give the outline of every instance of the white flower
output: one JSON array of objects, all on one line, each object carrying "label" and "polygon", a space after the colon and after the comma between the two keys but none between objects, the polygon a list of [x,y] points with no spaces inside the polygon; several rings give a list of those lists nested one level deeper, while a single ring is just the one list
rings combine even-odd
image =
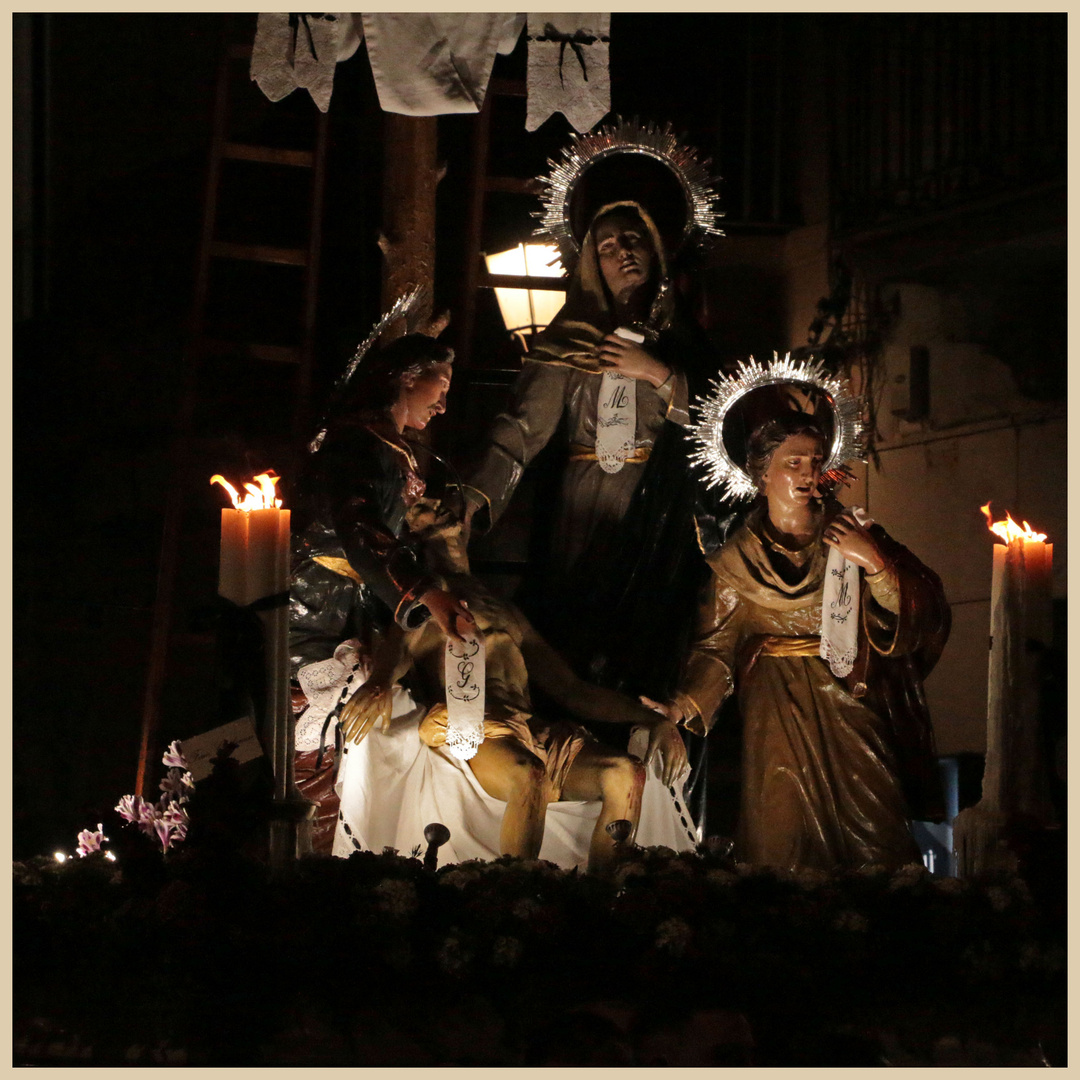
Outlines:
[{"label": "white flower", "polygon": [[724,869],[714,868],[706,872],[705,877],[706,882],[710,885],[722,888],[729,888],[739,879],[739,875],[733,872]]},{"label": "white flower", "polygon": [[662,845],[658,845],[645,849],[648,854],[669,859],[677,859],[677,852],[666,846]]},{"label": "white flower", "polygon": [[799,888],[808,891],[828,882],[830,876],[826,871],[810,867],[795,868],[791,876]]},{"label": "white flower", "polygon": [[639,862],[629,862],[621,864],[616,871],[616,879],[618,883],[622,884],[628,879],[634,877],[644,876],[647,872],[643,864]]},{"label": "white flower", "polygon": [[497,966],[508,967],[513,967],[518,961],[522,952],[522,944],[517,938],[506,936],[501,936],[494,942],[493,955],[493,961]]},{"label": "white flower", "polygon": [[405,941],[393,941],[383,948],[383,956],[386,962],[393,968],[397,970],[405,970],[412,961],[413,955],[411,945]]},{"label": "white flower", "polygon": [[866,878],[879,878],[888,874],[888,869],[884,866],[880,864],[871,863],[862,865],[855,870],[856,875]]},{"label": "white flower", "polygon": [[1009,883],[1008,887],[1018,901],[1025,904],[1032,902],[1032,895],[1026,882],[1021,877],[1014,877]]},{"label": "white flower", "polygon": [[418,906],[419,902],[415,887],[411,881],[395,879],[384,879],[376,885],[374,891],[379,897],[378,905],[380,909],[395,917],[406,917],[414,912]]},{"label": "white flower", "polygon": [[190,767],[183,755],[180,741],[176,740],[171,742],[162,759],[163,764],[169,767],[174,767],[186,770]]},{"label": "white flower", "polygon": [[682,955],[692,936],[692,931],[689,925],[683,920],[679,918],[671,918],[660,924],[657,929],[656,944],[658,948],[666,949],[677,955]]},{"label": "white flower", "polygon": [[560,876],[563,872],[556,864],[548,860],[538,859],[522,859],[519,864],[522,869],[528,871],[539,871],[543,876],[550,877]]},{"label": "white flower", "polygon": [[768,865],[745,862],[740,861],[735,863],[735,871],[738,876],[744,878],[751,878],[755,877],[777,879],[778,873],[776,868]]},{"label": "white flower", "polygon": [[962,879],[954,877],[935,878],[932,885],[937,891],[946,895],[958,895],[967,890],[967,883]]},{"label": "white flower", "polygon": [[478,880],[481,875],[477,870],[464,868],[460,864],[456,868],[447,872],[439,877],[440,883],[463,889],[472,882]]},{"label": "white flower", "polygon": [[859,912],[850,909],[839,912],[833,923],[833,928],[840,930],[848,930],[856,932],[866,932],[869,927],[869,920]]},{"label": "white flower", "polygon": [[515,902],[511,910],[512,914],[517,918],[527,922],[532,917],[540,910],[540,906],[536,901],[529,897],[519,899]]},{"label": "white flower", "polygon": [[443,971],[449,974],[459,974],[467,968],[472,958],[472,953],[463,947],[459,938],[455,935],[450,935],[444,941],[437,954],[438,962]]},{"label": "white flower", "polygon": [[930,877],[929,870],[921,863],[912,862],[900,867],[893,875],[888,887],[890,891],[911,887],[925,880]]},{"label": "white flower", "polygon": [[78,844],[77,853],[80,857],[84,857],[93,852],[100,851],[104,839],[103,826],[99,823],[96,831],[84,830],[79,833],[77,839]]}]

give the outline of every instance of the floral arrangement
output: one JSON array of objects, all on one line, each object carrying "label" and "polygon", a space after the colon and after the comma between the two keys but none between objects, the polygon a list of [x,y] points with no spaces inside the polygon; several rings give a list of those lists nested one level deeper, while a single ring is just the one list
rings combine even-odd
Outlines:
[{"label": "floral arrangement", "polygon": [[[770,1065],[905,1064],[1034,1065],[1065,1046],[1065,908],[1038,896],[1016,875],[969,881],[933,878],[919,864],[900,870],[786,874],[736,863],[719,850],[629,849],[611,879],[564,871],[548,862],[508,858],[425,869],[421,860],[392,851],[299,861],[288,875],[273,875],[261,861],[202,845],[194,831],[190,842],[164,862],[107,865],[98,851],[62,866],[46,859],[15,865],[16,1059],[47,1064],[43,1031],[91,1064],[399,1066],[710,1063],[676,1056],[700,1050],[695,1017],[734,1017],[728,1042],[712,1052],[711,1063]],[[146,986],[148,954],[162,977]],[[140,1003],[118,1013],[114,1000]],[[201,828],[199,794],[191,816]]]},{"label": "floral arrangement", "polygon": [[[115,809],[127,822],[137,825],[141,832],[160,843],[164,853],[175,844],[185,839],[190,822],[186,806],[195,785],[178,741],[174,740],[163,755],[162,763],[168,767],[168,773],[160,784],[162,794],[156,803],[148,802],[138,795],[124,795]],[[83,855],[99,848],[89,846],[96,834],[79,833],[80,848],[79,853]],[[88,850],[83,852],[83,837],[87,837]],[[100,832],[97,841],[100,847]]]}]

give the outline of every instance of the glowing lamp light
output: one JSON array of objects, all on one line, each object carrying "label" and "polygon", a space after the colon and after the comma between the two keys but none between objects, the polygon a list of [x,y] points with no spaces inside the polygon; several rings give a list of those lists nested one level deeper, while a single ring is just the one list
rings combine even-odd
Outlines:
[{"label": "glowing lamp light", "polygon": [[[526,334],[531,335],[548,326],[565,301],[565,292],[558,290],[496,287],[494,291],[507,330],[518,336],[527,347]],[[518,244],[515,248],[485,256],[488,272],[493,275],[561,278],[565,275],[555,245],[533,244]]]},{"label": "glowing lamp light", "polygon": [[54,852],[54,857],[57,862],[62,864],[66,861],[68,857],[64,852],[60,851]]},{"label": "glowing lamp light", "polygon": [[111,851],[105,851],[105,859],[109,861],[113,861],[113,862],[117,861],[115,854]]}]

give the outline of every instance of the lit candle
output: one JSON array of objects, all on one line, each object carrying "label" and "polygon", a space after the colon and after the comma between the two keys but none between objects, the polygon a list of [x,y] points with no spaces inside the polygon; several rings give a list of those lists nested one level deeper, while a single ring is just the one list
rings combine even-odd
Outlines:
[{"label": "lit candle", "polygon": [[[278,477],[266,472],[244,485],[247,493],[242,499],[234,486],[217,474],[210,481],[221,484],[230,494],[234,507],[222,509],[219,572],[219,595],[242,608],[288,592],[291,511],[281,508],[281,500],[274,495]],[[288,599],[259,613],[264,632],[264,651],[266,671],[266,715],[261,726],[264,747],[273,767],[275,801],[287,800],[292,792],[291,765],[293,734],[289,687],[288,642]]]},{"label": "lit candle", "polygon": [[291,512],[281,508],[281,500],[275,497],[275,486],[279,478],[271,473],[263,473],[252,482],[244,484],[247,494],[242,499],[235,487],[218,474],[211,478],[211,483],[220,483],[230,494],[234,507],[222,509],[219,571],[219,594],[241,607],[287,590]]},{"label": "lit candle", "polygon": [[1052,544],[1045,543],[1046,535],[1035,533],[1025,521],[1021,529],[1007,513],[1006,521],[992,522],[988,504],[982,508],[990,529],[1006,542],[994,545],[991,602],[987,745],[982,796],[993,810],[1007,815],[1023,813],[1045,821],[1048,811],[1039,723],[1039,653],[1052,643]]},{"label": "lit candle", "polygon": [[992,522],[989,503],[980,509],[987,516],[988,527],[1005,542],[993,546],[986,752],[980,803],[959,812],[952,825],[958,876],[966,877],[992,870],[1016,870],[1016,856],[1006,841],[1010,826],[1022,822],[1048,824],[1052,820],[1040,728],[1039,675],[1040,651],[1050,645],[1052,629],[1052,547],[1024,521],[1022,530],[1007,513],[1006,521]]}]

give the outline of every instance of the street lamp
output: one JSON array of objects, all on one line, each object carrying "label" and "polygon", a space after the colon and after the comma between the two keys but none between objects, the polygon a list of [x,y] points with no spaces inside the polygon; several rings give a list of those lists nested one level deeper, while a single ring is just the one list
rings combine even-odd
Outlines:
[{"label": "street lamp", "polygon": [[[533,282],[527,287],[519,288],[496,284],[494,290],[507,331],[519,339],[527,351],[529,338],[547,326],[565,302],[565,290],[548,286],[537,288]],[[511,277],[561,279],[564,275],[557,248],[553,245],[521,243],[509,250],[485,256],[488,273],[493,279],[505,279]]]}]

